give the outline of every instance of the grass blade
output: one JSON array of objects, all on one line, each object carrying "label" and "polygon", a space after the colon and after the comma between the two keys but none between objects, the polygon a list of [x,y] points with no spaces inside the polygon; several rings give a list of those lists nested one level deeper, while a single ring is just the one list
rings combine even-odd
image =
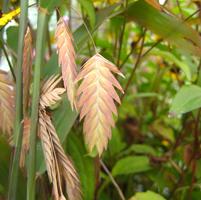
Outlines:
[{"label": "grass blade", "polygon": [[36,162],[36,140],[38,121],[38,111],[40,91],[40,80],[41,68],[42,62],[44,57],[45,47],[44,43],[46,35],[46,30],[48,18],[48,14],[41,9],[39,9],[38,20],[37,25],[38,29],[37,30],[36,49],[36,53],[35,68],[33,76],[33,95],[32,99],[31,116],[31,120],[30,141],[30,149],[28,163],[28,172],[27,193],[27,200],[34,200],[35,198],[35,182]]},{"label": "grass blade", "polygon": [[21,9],[20,22],[19,28],[18,49],[18,55],[16,75],[16,112],[14,129],[14,133],[15,149],[12,165],[9,183],[8,200],[12,199],[12,200],[16,199],[16,195],[18,179],[19,162],[22,140],[22,129],[23,109],[22,105],[23,99],[22,100],[23,95],[22,72],[23,52],[23,48],[25,31],[27,24],[28,3],[28,1],[26,0],[21,0],[21,4],[20,5]]}]

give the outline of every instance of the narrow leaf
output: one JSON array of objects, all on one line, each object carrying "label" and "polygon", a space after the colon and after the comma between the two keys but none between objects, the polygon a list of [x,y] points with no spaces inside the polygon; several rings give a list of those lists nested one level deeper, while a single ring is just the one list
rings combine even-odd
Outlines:
[{"label": "narrow leaf", "polygon": [[93,29],[95,25],[95,23],[96,18],[95,11],[92,0],[79,0],[80,3],[83,7],[89,17],[90,24]]},{"label": "narrow leaf", "polygon": [[162,37],[178,47],[183,51],[186,52],[191,53],[197,56],[200,56],[201,52],[201,42],[199,34],[184,22],[183,22],[178,19],[177,18],[165,13],[158,10],[144,0],[142,0],[129,4],[128,9],[126,9],[126,16],[130,19],[135,21],[141,25],[144,26]]}]

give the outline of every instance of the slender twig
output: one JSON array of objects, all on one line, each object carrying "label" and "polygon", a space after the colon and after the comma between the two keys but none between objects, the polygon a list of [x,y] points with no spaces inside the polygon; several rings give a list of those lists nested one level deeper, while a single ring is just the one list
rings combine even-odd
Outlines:
[{"label": "slender twig", "polygon": [[5,56],[8,64],[9,66],[9,68],[11,72],[14,82],[16,82],[16,79],[12,64],[11,64],[8,54],[4,45],[2,41],[0,39],[1,46]]},{"label": "slender twig", "polygon": [[71,30],[72,26],[72,13],[71,9],[72,5],[72,0],[67,1],[69,2],[69,27]]},{"label": "slender twig", "polygon": [[183,13],[179,0],[176,0],[177,6],[179,10],[181,16],[183,19]]},{"label": "slender twig", "polygon": [[16,78],[16,111],[14,129],[14,135],[15,149],[14,154],[11,171],[9,183],[9,185],[8,200],[15,200],[16,198],[17,186],[18,180],[19,162],[21,149],[22,141],[22,122],[21,124],[23,117],[23,84],[22,73],[23,55],[24,37],[27,24],[28,6],[28,1],[26,0],[21,0],[20,3],[21,12],[20,19],[19,29],[18,46],[18,57],[17,61]]},{"label": "slender twig", "polygon": [[144,29],[143,36],[139,52],[138,56],[132,71],[128,81],[124,89],[124,93],[121,98],[121,101],[123,101],[123,99],[127,92],[128,88],[132,81],[134,75],[137,68],[140,63],[142,54],[142,52],[144,45],[145,37],[146,33],[146,29],[145,31]]},{"label": "slender twig", "polygon": [[36,51],[35,68],[33,76],[34,77],[33,82],[33,94],[32,98],[31,117],[30,140],[30,147],[28,161],[28,171],[27,192],[27,200],[34,200],[35,198],[35,183],[36,163],[36,145],[38,121],[38,114],[40,90],[40,78],[42,62],[44,58],[45,50],[45,44],[44,46],[46,39],[46,30],[48,18],[47,11],[46,13],[43,9],[39,9],[37,27],[36,47]]},{"label": "slender twig", "polygon": [[107,174],[111,180],[119,195],[121,199],[122,200],[126,200],[126,198],[125,198],[123,193],[121,189],[110,172],[107,167],[101,159],[100,162],[100,163],[102,167]]},{"label": "slender twig", "polygon": [[193,145],[193,153],[188,161],[186,165],[186,168],[183,169],[181,174],[180,175],[179,179],[173,188],[173,191],[171,192],[170,199],[174,197],[175,193],[177,190],[181,185],[182,184],[186,174],[186,171],[190,168],[191,164],[194,165],[193,168],[192,173],[192,177],[191,186],[189,188],[190,192],[189,193],[190,198],[191,198],[191,194],[192,190],[194,187],[194,179],[196,168],[195,162],[197,155],[200,151],[199,150],[199,144],[200,146],[199,139],[199,121],[201,113],[201,110],[199,110],[197,116],[195,120],[194,138]]},{"label": "slender twig", "polygon": [[[117,66],[119,66],[120,62],[122,48],[124,35],[127,21],[126,18],[126,12],[124,12],[124,19],[122,27],[120,34],[119,42],[119,46],[117,60]],[[128,0],[125,0],[124,7],[126,9],[128,5]]]},{"label": "slender twig", "polygon": [[129,58],[133,53],[135,49],[135,46],[136,48],[138,44],[142,38],[142,36],[140,36],[135,44],[133,44],[130,51],[123,61],[122,63],[119,67],[120,70],[125,64],[128,60]]},{"label": "slender twig", "polygon": [[4,0],[3,3],[3,11],[5,14],[8,10],[9,0]]}]

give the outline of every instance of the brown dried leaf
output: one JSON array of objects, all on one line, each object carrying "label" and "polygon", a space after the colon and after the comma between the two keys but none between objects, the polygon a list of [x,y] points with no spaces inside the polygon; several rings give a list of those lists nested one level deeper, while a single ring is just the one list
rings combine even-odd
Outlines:
[{"label": "brown dried leaf", "polygon": [[57,45],[59,60],[59,64],[61,65],[62,71],[62,76],[64,84],[64,86],[67,91],[67,95],[69,100],[71,104],[72,110],[75,106],[76,109],[75,96],[75,86],[74,81],[77,75],[76,65],[75,60],[75,52],[73,44],[73,38],[71,33],[68,27],[67,23],[63,17],[62,16],[58,22],[55,35]]},{"label": "brown dried leaf", "polygon": [[23,107],[24,115],[28,115],[25,113],[28,111],[29,99],[29,92],[31,80],[32,64],[33,58],[33,54],[32,37],[31,32],[29,27],[28,26],[24,39],[24,43],[23,60],[23,98]]},{"label": "brown dried leaf", "polygon": [[31,122],[30,118],[26,117],[23,121],[23,137],[21,151],[20,160],[20,164],[19,164],[21,168],[25,166],[25,161],[26,155],[29,149],[29,145],[30,129]]},{"label": "brown dried leaf", "polygon": [[76,171],[71,161],[67,155],[65,153],[61,145],[55,129],[52,123],[50,118],[46,113],[46,112],[42,110],[39,112],[39,116],[40,136],[41,140],[45,158],[47,170],[49,178],[53,185],[53,190],[54,196],[56,200],[65,200],[64,193],[62,187],[62,181],[64,181],[67,189],[67,192],[69,200],[80,200],[81,198],[80,184],[78,176]]},{"label": "brown dried leaf", "polygon": [[61,81],[61,77],[53,75],[46,81],[42,87],[41,92],[40,105],[41,109],[46,109],[44,108],[49,107],[53,105],[57,102],[61,100],[61,96],[65,91],[65,89],[63,88],[56,88],[56,87],[59,83]]},{"label": "brown dried leaf", "polygon": [[117,110],[114,101],[120,103],[120,99],[114,88],[115,87],[123,93],[123,89],[122,88],[114,76],[111,72],[113,72],[123,76],[116,66],[107,60],[99,54],[96,54],[85,63],[81,71],[78,75],[76,81],[82,80],[77,92],[78,100],[77,104],[80,111],[80,120],[84,119],[84,123],[83,127],[85,135],[85,140],[89,147],[89,149],[91,152],[95,146],[100,155],[107,147],[108,141],[111,137],[111,127],[115,127],[114,126],[113,112],[117,116]]},{"label": "brown dried leaf", "polygon": [[7,134],[8,138],[11,136],[12,132],[14,119],[15,113],[15,104],[14,100],[15,94],[13,84],[9,77],[7,73],[1,70],[0,71],[0,122],[1,120],[0,127],[0,128],[2,132]]}]

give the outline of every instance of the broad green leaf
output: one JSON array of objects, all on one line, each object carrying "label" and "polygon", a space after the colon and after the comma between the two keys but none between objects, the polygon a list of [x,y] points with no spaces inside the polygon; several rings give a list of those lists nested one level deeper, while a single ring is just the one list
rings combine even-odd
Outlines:
[{"label": "broad green leaf", "polygon": [[115,165],[112,170],[112,174],[113,176],[122,175],[138,173],[147,171],[151,169],[151,166],[150,166],[148,157],[144,156],[128,156],[118,161]]},{"label": "broad green leaf", "polygon": [[149,29],[163,38],[174,44],[182,50],[182,51],[194,54],[194,55],[199,56],[201,55],[201,40],[199,34],[195,31],[189,26],[175,17],[169,15],[156,9],[149,4],[147,3],[143,0],[139,0],[139,1],[132,3],[127,7],[129,8],[125,10],[127,18],[135,21],[141,25]]},{"label": "broad green leaf", "polygon": [[136,195],[130,198],[132,199],[129,200],[164,200],[166,199],[162,196],[156,193],[151,191],[146,191],[148,192],[140,192],[136,193]]},{"label": "broad green leaf", "polygon": [[53,113],[52,119],[58,135],[60,139],[61,143],[63,143],[67,136],[75,121],[77,117],[77,113],[74,111],[72,111],[69,101],[68,101],[66,96],[64,96],[63,100],[61,103],[61,104]]},{"label": "broad green leaf", "polygon": [[58,56],[56,52],[54,53],[53,53],[51,57],[48,61],[46,65],[43,67],[42,67],[41,71],[42,69],[42,77],[46,77],[45,78],[52,76],[51,75],[60,73],[60,70],[58,62]]},{"label": "broad green leaf", "polygon": [[148,145],[144,144],[134,144],[129,147],[129,148],[122,152],[122,155],[127,155],[132,153],[141,154],[145,154],[156,155],[156,152],[154,148]]},{"label": "broad green leaf", "polygon": [[88,156],[86,156],[87,153],[85,147],[82,137],[79,134],[79,137],[76,133],[72,133],[71,135],[70,133],[67,139],[67,150],[72,158],[73,161],[79,175],[81,181],[81,185],[83,194],[83,200],[92,200],[94,199],[95,185],[95,170],[94,159]]},{"label": "broad green leaf", "polygon": [[188,64],[187,64],[183,61],[178,59],[174,54],[167,51],[155,50],[157,49],[151,51],[152,56],[153,55],[155,55],[163,57],[164,60],[175,63],[185,74],[188,80],[191,81],[191,80],[193,73],[194,70],[190,68]]},{"label": "broad green leaf", "polygon": [[84,9],[89,17],[90,24],[92,28],[94,28],[96,20],[96,16],[95,11],[92,0],[79,0],[79,1],[81,5]]},{"label": "broad green leaf", "polygon": [[197,109],[201,107],[201,87],[194,85],[185,85],[187,86],[183,86],[178,92],[174,98],[171,105],[170,112],[171,115],[177,115],[189,112],[193,110]]}]

